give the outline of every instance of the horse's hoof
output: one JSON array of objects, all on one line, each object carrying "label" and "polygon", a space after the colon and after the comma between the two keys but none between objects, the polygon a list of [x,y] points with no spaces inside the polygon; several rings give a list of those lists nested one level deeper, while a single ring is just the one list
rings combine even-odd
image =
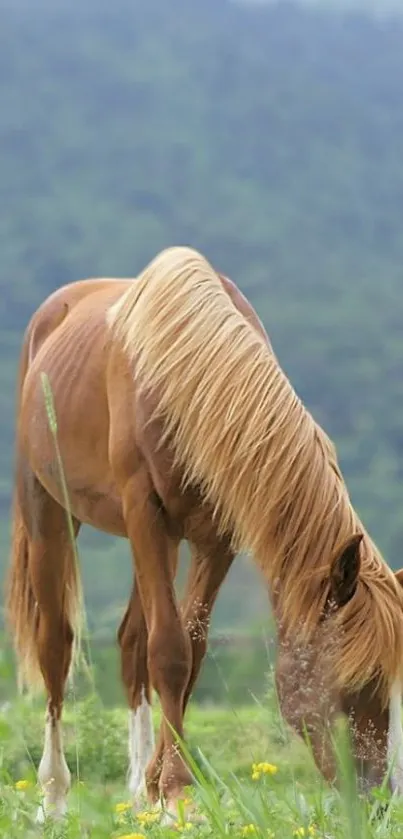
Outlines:
[{"label": "horse's hoof", "polygon": [[43,825],[47,820],[54,821],[59,821],[63,819],[68,809],[65,800],[49,803],[44,802],[39,805],[35,820],[37,824]]},{"label": "horse's hoof", "polygon": [[172,798],[162,804],[162,815],[160,825],[174,829],[180,829],[185,822],[194,826],[206,824],[207,820],[206,816],[199,811],[194,803],[183,805],[183,795],[179,798]]},{"label": "horse's hoof", "polygon": [[134,787],[130,787],[130,799],[132,803],[132,810],[134,814],[143,811],[147,808],[148,803],[147,794],[146,788],[144,783]]},{"label": "horse's hoof", "polygon": [[46,819],[45,811],[43,805],[39,805],[37,811],[35,820],[36,824],[41,825],[43,825]]}]

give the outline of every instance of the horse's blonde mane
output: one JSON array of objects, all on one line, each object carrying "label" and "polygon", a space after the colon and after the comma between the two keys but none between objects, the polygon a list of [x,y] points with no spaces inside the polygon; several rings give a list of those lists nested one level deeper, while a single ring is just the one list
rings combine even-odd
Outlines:
[{"label": "horse's blonde mane", "polygon": [[186,481],[200,486],[206,497],[214,506],[220,531],[232,532],[235,550],[250,550],[278,595],[281,614],[288,633],[307,642],[314,637],[329,591],[330,564],[343,542],[359,530],[364,533],[359,584],[354,598],[332,618],[338,642],[334,665],[339,684],[356,691],[372,678],[379,678],[386,703],[394,680],[400,679],[403,661],[403,598],[399,584],[364,529],[351,504],[337,462],[334,446],[304,407],[278,363],[270,347],[235,308],[210,264],[197,252],[189,248],[176,247],[161,252],[108,313],[109,325],[136,369],[136,379],[158,396],[158,409]]}]

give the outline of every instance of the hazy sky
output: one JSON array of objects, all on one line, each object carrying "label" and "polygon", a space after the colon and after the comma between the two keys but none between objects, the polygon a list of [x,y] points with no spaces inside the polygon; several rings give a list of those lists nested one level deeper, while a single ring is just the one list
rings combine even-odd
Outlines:
[{"label": "hazy sky", "polygon": [[360,10],[372,11],[380,15],[395,13],[403,14],[403,0],[235,0],[235,2],[265,5],[274,5],[284,2],[296,2],[308,6],[314,6],[317,8],[327,9],[332,6],[337,8],[349,10],[362,9]]}]

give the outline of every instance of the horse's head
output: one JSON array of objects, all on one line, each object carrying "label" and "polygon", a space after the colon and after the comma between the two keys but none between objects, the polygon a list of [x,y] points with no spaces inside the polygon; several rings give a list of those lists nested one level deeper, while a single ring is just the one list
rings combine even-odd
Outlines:
[{"label": "horse's head", "polygon": [[[393,610],[395,627],[391,631],[391,638],[396,637],[396,629],[400,623],[403,634],[403,616],[401,592],[403,581],[403,570],[396,573],[397,587],[392,576],[384,576],[378,588],[372,580],[372,594],[360,574],[360,546],[363,537],[359,534],[350,539],[336,555],[330,567],[329,593],[325,606],[323,617],[313,638],[307,644],[287,635],[279,623],[278,654],[276,678],[282,714],[301,736],[308,736],[316,763],[327,780],[331,782],[336,778],[336,764],[332,733],[334,720],[341,713],[348,717],[353,751],[360,789],[365,791],[380,784],[391,766],[390,781],[391,788],[403,795],[403,734],[401,716],[402,687],[398,680],[391,684],[386,701],[382,665],[356,688],[349,687],[348,677],[344,685],[339,673],[352,671],[364,673],[370,656],[369,645],[377,646],[387,635],[387,626]],[[383,598],[388,598],[390,611],[385,607],[379,632],[376,626]],[[352,651],[354,660],[349,661],[349,638],[356,638]],[[384,649],[385,669],[391,660],[390,650]],[[361,637],[362,647],[355,642]],[[341,642],[344,632],[346,643]]]}]

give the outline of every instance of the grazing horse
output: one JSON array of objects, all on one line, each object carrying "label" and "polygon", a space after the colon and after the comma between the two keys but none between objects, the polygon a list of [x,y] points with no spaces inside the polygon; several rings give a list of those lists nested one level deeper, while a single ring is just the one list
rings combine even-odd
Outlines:
[{"label": "grazing horse", "polygon": [[[403,791],[403,739],[400,713],[403,657],[403,593],[400,574],[393,574],[370,539],[351,504],[332,443],[305,408],[281,368],[258,317],[232,282],[216,273],[202,255],[187,247],[163,250],[135,280],[96,280],[79,282],[58,290],[33,314],[22,349],[17,422],[17,454],[8,612],[23,679],[32,686],[40,676],[48,695],[44,750],[38,773],[44,792],[44,814],[64,814],[70,775],[63,753],[61,719],[64,690],[72,659],[79,618],[80,582],[69,534],[60,477],[41,384],[43,371],[50,380],[58,421],[58,434],[76,536],[82,523],[129,539],[133,555],[133,591],[119,631],[123,679],[130,708],[129,746],[131,794],[136,805],[145,786],[151,801],[162,799],[171,814],[192,779],[173,732],[183,737],[183,717],[205,653],[208,622],[216,596],[238,551],[251,551],[269,586],[278,628],[277,684],[283,714],[297,731],[309,730],[315,759],[325,778],[332,782],[336,772],[329,725],[341,711],[350,718],[355,758],[363,785],[379,783],[392,760],[392,785]],[[177,602],[174,587],[179,543],[185,538],[192,547],[187,591],[181,608]],[[154,746],[150,709],[152,687],[158,692],[163,714],[158,743]]]}]

